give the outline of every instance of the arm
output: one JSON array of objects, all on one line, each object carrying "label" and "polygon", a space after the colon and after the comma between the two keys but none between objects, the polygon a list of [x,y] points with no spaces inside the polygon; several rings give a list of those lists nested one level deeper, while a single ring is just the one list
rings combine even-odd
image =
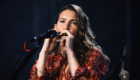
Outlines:
[{"label": "arm", "polygon": [[[80,66],[77,60],[73,51],[73,48],[74,36],[67,30],[63,31],[62,31],[60,35],[63,35],[61,34],[65,33],[69,36],[63,36],[60,44],[63,51],[64,52],[66,52],[68,59],[69,66],[70,68],[70,73],[72,74],[69,74],[69,78],[78,79],[78,78],[95,79],[95,80],[102,79],[102,78],[106,73],[107,69],[107,65],[106,62],[107,62],[104,57],[104,56],[100,51],[96,50],[94,52],[94,49],[93,49],[89,51],[91,55],[90,56],[90,57],[86,63],[85,66]],[[63,41],[66,40],[66,42],[64,46]]]},{"label": "arm", "polygon": [[36,65],[38,62],[38,60],[36,60],[36,61],[32,68],[30,72],[30,79],[27,80],[45,80],[45,78],[47,75],[47,71],[45,69],[46,73],[45,71],[44,76],[40,76],[40,78],[37,74],[38,70],[37,71]]},{"label": "arm", "polygon": [[51,50],[49,50],[50,44],[50,39],[45,39],[43,46],[40,53],[39,52],[39,56],[37,64],[36,63],[37,73],[38,77],[44,76],[45,72],[46,61],[48,54]]},{"label": "arm", "polygon": [[54,46],[54,40],[53,42],[54,38],[50,44],[50,39],[45,39],[44,42],[43,46],[40,53],[39,52],[39,57],[37,61],[36,60],[36,64],[32,67],[31,74],[31,80],[38,79],[38,80],[42,79],[40,80],[45,80],[46,75],[47,77],[47,73],[46,64],[47,66],[46,61],[49,61],[47,60],[46,60],[48,56],[48,53],[51,52]]},{"label": "arm", "polygon": [[74,76],[76,71],[78,68],[79,64],[73,51],[72,50],[68,50],[67,54],[69,66],[70,68],[71,75]]},{"label": "arm", "polygon": [[46,59],[48,55],[46,48],[47,46],[47,42],[49,42],[49,39],[46,39],[44,42],[43,46],[40,53],[39,52],[39,57],[35,64],[35,66],[34,64],[30,72],[31,73],[30,76],[30,80],[38,80],[36,79],[41,80],[45,80],[45,76],[46,72],[47,72],[45,67],[46,65]]},{"label": "arm", "polygon": [[73,76],[69,74],[69,79],[75,79],[73,80],[77,79],[81,79],[84,80],[82,79],[86,80],[84,79],[98,80],[102,80],[105,75],[107,71],[107,63],[106,59],[105,59],[103,54],[96,50],[92,50],[94,49],[90,50],[88,53],[90,54],[90,56],[84,66],[80,65],[78,67],[76,71],[75,70],[75,75]]},{"label": "arm", "polygon": [[37,73],[38,77],[44,76],[45,72],[46,59],[48,55],[49,54],[44,51],[41,51],[39,55],[39,58],[37,64],[36,63]]},{"label": "arm", "polygon": [[[69,36],[63,36],[61,41],[60,44],[62,52],[63,53],[65,53],[67,55],[68,61],[69,66],[71,75],[74,76],[76,71],[78,68],[79,64],[73,51],[73,50],[74,36],[67,30],[65,30],[61,32],[60,36],[64,33],[65,33]],[[64,42],[64,41],[66,41],[65,45]]]}]

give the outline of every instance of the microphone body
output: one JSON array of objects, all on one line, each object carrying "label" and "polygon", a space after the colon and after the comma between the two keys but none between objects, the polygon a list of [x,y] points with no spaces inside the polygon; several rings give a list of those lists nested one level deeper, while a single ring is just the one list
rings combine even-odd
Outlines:
[{"label": "microphone body", "polygon": [[41,41],[45,39],[46,38],[53,38],[57,36],[57,32],[55,30],[51,30],[46,33],[44,33],[32,38],[30,41],[32,42],[33,41]]},{"label": "microphone body", "polygon": [[[56,42],[60,42],[61,40],[61,36],[58,35],[62,32],[57,32],[54,30],[50,30],[46,33],[44,33],[32,38],[30,41],[33,42],[34,41],[38,41],[39,42],[45,39],[46,38],[53,38],[57,36],[58,36],[58,40],[57,38]],[[63,36],[69,36],[65,33],[63,34],[61,35]]]}]

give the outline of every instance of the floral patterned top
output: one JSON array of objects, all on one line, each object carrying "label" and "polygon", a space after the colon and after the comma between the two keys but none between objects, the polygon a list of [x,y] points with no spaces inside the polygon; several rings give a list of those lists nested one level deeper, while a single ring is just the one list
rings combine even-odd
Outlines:
[{"label": "floral patterned top", "polygon": [[105,54],[103,54],[97,50],[93,49],[89,49],[88,54],[87,52],[88,56],[88,57],[85,63],[83,61],[84,65],[79,65],[79,66],[75,73],[75,76],[71,76],[70,70],[68,70],[66,74],[64,71],[66,67],[66,61],[64,57],[63,57],[59,54],[55,55],[57,54],[52,54],[48,55],[46,63],[46,67],[45,74],[44,76],[40,77],[37,76],[37,70],[36,66],[37,60],[36,62],[33,66],[30,72],[31,73],[30,75],[30,79],[27,80],[102,80],[106,73],[108,68],[108,63],[104,55]]}]

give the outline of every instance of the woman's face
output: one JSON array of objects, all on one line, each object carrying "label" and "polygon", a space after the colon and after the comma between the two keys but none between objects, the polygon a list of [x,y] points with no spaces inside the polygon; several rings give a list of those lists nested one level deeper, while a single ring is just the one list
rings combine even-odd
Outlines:
[{"label": "woman's face", "polygon": [[77,35],[78,31],[78,25],[76,17],[76,13],[72,10],[67,9],[67,10],[62,11],[59,16],[57,23],[57,24],[54,25],[54,29],[59,32],[62,32],[64,30],[69,30],[70,33],[75,37]]}]

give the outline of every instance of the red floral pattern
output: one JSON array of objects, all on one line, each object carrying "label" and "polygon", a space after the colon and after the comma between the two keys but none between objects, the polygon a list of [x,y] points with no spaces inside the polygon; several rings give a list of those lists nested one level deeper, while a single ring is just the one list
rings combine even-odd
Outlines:
[{"label": "red floral pattern", "polygon": [[64,70],[66,66],[66,62],[65,58],[63,58],[60,54],[56,53],[58,54],[51,54],[47,57],[46,66],[46,70],[44,74],[45,74],[44,76],[40,77],[37,76],[37,70],[36,66],[37,60],[34,66],[32,68],[30,72],[31,73],[30,78],[29,80],[62,80],[63,77],[63,80],[99,80],[103,79],[103,78],[105,75],[107,71],[107,61],[104,56],[105,55],[101,53],[97,50],[93,49],[89,49],[88,53],[86,53],[90,56],[87,59],[86,63],[84,65],[80,65],[76,71],[75,76],[71,76],[69,69],[68,71],[65,75]]}]

